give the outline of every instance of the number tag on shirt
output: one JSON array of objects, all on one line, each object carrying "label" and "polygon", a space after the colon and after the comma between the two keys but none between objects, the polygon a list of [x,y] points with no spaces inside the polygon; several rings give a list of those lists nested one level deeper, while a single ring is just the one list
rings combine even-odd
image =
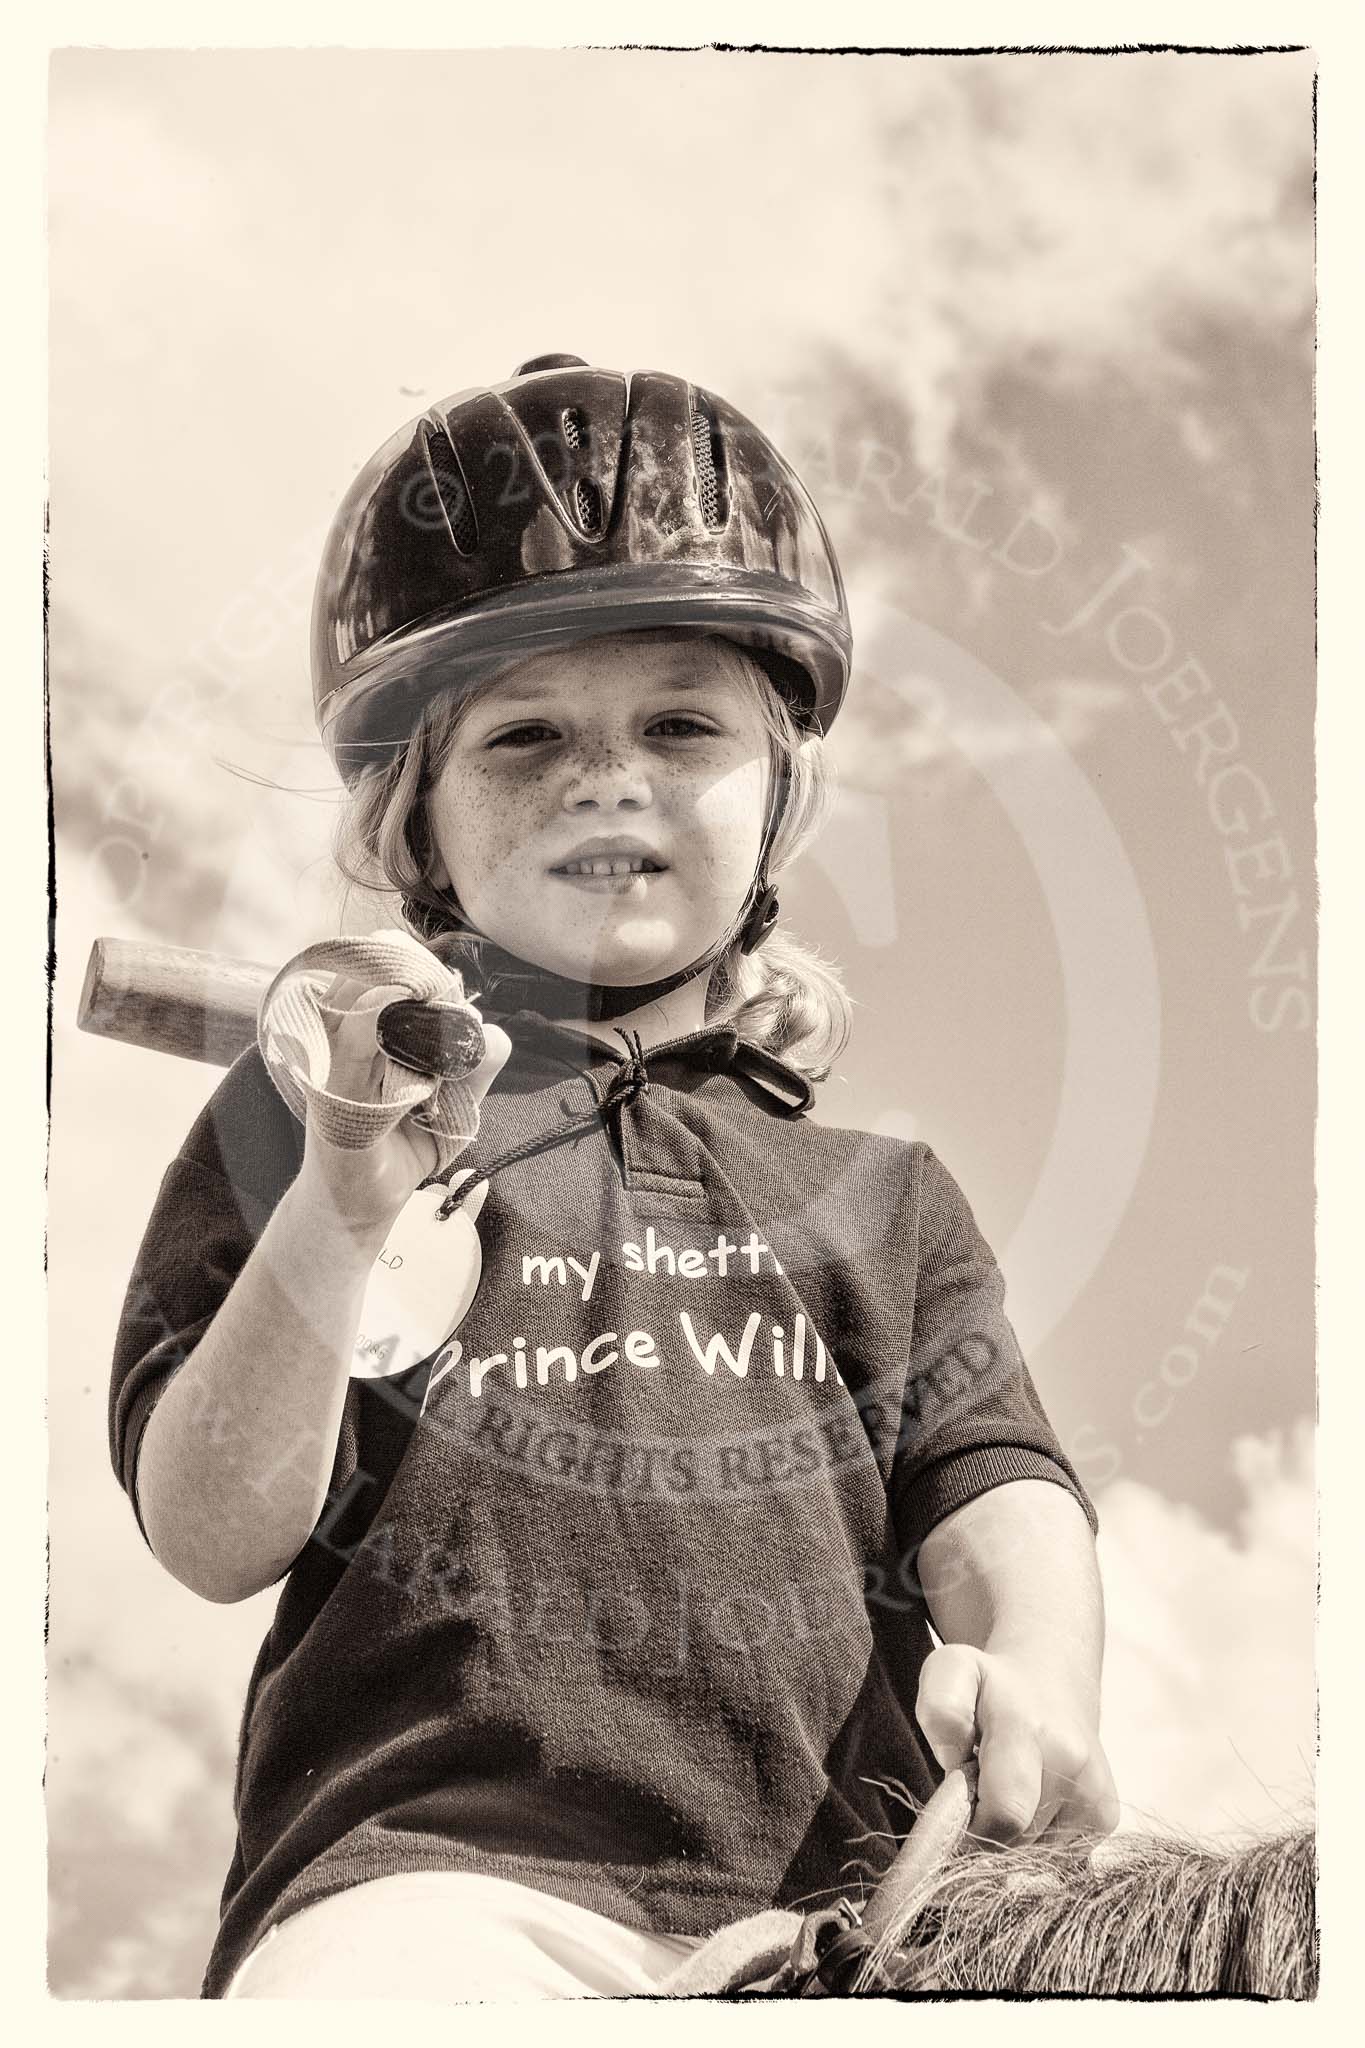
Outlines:
[{"label": "number tag on shirt", "polygon": [[481,1244],[475,1222],[487,1194],[487,1184],[480,1184],[461,1208],[443,1222],[435,1214],[449,1191],[443,1184],[416,1191],[400,1212],[367,1282],[351,1367],[351,1377],[377,1379],[401,1374],[435,1353],[465,1317],[477,1291],[481,1273]]}]

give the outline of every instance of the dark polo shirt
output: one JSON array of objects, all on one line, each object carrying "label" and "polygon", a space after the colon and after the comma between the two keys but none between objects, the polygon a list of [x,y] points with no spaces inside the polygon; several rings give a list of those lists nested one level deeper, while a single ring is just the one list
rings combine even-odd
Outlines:
[{"label": "dark polo shirt", "polygon": [[[940,1519],[981,1493],[1019,1477],[1057,1482],[1095,1516],[1043,1413],[1004,1311],[1002,1276],[960,1190],[929,1147],[814,1124],[803,1079],[721,1026],[647,1055],[647,1088],[597,1109],[624,1061],[571,1029],[521,1015],[508,1021],[515,1048],[464,1167],[544,1144],[488,1173],[479,1292],[452,1342],[413,1371],[350,1382],[327,1510],[288,1573],[246,1697],[235,1796],[238,1839],[203,1995],[216,1998],[269,1924],[331,1892],[397,1871],[475,1869],[509,1877],[642,1928],[699,1935],[763,1907],[827,1904],[888,1861],[909,1816],[889,1785],[927,1798],[939,1774],[912,1717],[919,1669],[932,1644],[914,1574],[916,1546]],[[302,1135],[253,1050],[228,1073],[166,1174],[130,1286],[114,1359],[110,1419],[113,1464],[133,1499],[138,1441],[157,1398],[213,1317],[302,1158]]]}]

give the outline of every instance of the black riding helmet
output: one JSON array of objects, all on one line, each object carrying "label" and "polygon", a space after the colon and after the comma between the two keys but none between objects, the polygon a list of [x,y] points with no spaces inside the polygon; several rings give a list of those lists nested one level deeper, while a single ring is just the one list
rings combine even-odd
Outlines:
[{"label": "black riding helmet", "polygon": [[[469,390],[442,402],[391,436],[357,475],[328,532],[315,595],[312,634],[315,711],[323,740],[348,784],[404,746],[428,697],[462,683],[470,688],[518,662],[569,643],[635,630],[665,629],[726,637],[754,656],[804,728],[827,733],[847,686],[852,640],[841,576],[821,517],[795,472],[763,433],[721,398],[671,375],[594,369],[572,355],[530,359],[505,385]],[[777,912],[765,870],[774,819],[739,928],[687,969],[643,989],[591,988],[589,1015],[618,1015],[700,973],[730,947],[760,944]]]}]

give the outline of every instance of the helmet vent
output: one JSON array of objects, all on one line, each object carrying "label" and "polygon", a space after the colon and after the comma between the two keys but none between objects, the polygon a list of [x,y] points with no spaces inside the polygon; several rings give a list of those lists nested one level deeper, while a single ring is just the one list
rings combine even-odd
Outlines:
[{"label": "helmet vent", "polygon": [[473,553],[478,539],[478,526],[463,472],[451,441],[445,433],[431,433],[425,437],[424,450],[427,464],[455,547],[460,554],[467,556]]},{"label": "helmet vent", "polygon": [[718,529],[726,523],[727,512],[722,445],[715,424],[708,414],[694,403],[690,422],[699,500],[703,523],[710,529]]},{"label": "helmet vent", "polygon": [[565,409],[562,415],[562,429],[564,441],[570,450],[577,450],[587,441],[587,426],[583,414],[576,408],[570,407]]},{"label": "helmet vent", "polygon": [[602,511],[600,494],[596,486],[586,479],[580,479],[574,487],[573,498],[574,509],[579,524],[585,534],[596,535],[602,531]]}]

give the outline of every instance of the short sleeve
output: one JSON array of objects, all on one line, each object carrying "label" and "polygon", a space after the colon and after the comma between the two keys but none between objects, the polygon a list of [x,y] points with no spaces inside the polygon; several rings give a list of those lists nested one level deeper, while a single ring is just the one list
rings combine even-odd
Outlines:
[{"label": "short sleeve", "polygon": [[237,1062],[211,1098],[164,1175],[127,1287],[115,1343],[110,1389],[109,1434],[112,1462],[147,1540],[136,1492],[136,1464],[142,1433],[160,1395],[190,1355],[235,1282],[281,1195],[299,1170],[303,1134],[267,1077],[254,1049]]},{"label": "short sleeve", "polygon": [[909,1361],[891,1482],[891,1501],[901,1543],[912,1552],[939,1521],[977,1496],[1016,1479],[1037,1479],[1060,1484],[1076,1498],[1094,1531],[1098,1525],[1094,1508],[1055,1436],[1026,1367],[1004,1307],[1004,1278],[960,1188],[932,1150],[924,1147],[918,1212],[917,1279]]}]

